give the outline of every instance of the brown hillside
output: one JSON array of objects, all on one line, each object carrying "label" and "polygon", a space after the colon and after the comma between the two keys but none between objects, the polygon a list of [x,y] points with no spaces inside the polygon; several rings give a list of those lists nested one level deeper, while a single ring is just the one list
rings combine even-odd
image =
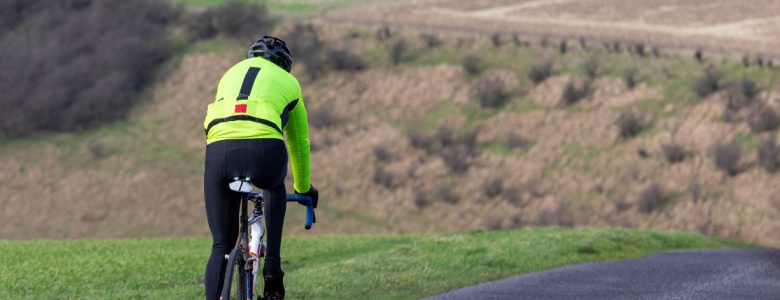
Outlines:
[{"label": "brown hillside", "polygon": [[[665,99],[674,87],[647,80],[630,90],[616,75],[602,75],[593,81],[591,93],[571,106],[560,102],[567,83],[585,80],[574,69],[587,56],[586,52],[554,57],[549,49],[490,48],[489,38],[474,38],[460,49],[461,36],[446,36],[438,49],[422,51],[418,33],[393,31],[394,38],[404,37],[416,55],[444,56],[452,49],[508,55],[528,55],[557,58],[555,75],[535,86],[524,77],[530,64],[520,60],[487,67],[481,75],[467,75],[458,62],[406,63],[391,67],[381,50],[394,40],[379,40],[363,28],[322,28],[324,44],[336,44],[351,32],[360,33],[349,43],[375,57],[367,70],[356,72],[331,71],[317,80],[306,79],[306,69],[298,64],[292,72],[300,77],[311,119],[313,181],[323,196],[314,233],[376,233],[456,231],[544,225],[649,228],[696,231],[717,236],[779,246],[780,176],[762,170],[749,140],[762,140],[777,133],[753,133],[745,122],[723,122],[725,91],[700,99]],[[64,134],[9,143],[0,149],[0,200],[5,205],[0,216],[0,238],[118,237],[208,235],[202,204],[203,116],[220,75],[235,61],[213,54],[190,54],[149,92],[149,101],[132,113],[131,120],[78,136]],[[737,137],[748,137],[736,176],[725,175],[713,162],[713,146]],[[498,108],[481,108],[475,92],[481,78],[496,78],[505,85],[507,103]],[[627,111],[635,113],[650,127],[634,138],[622,138],[616,123]],[[672,164],[665,159],[663,145],[680,142],[686,150],[683,162]],[[301,209],[291,205],[286,233],[303,233]],[[767,106],[777,107],[778,92],[770,86],[756,98]],[[671,58],[655,58],[658,65]],[[673,61],[666,65],[696,63]]]}]

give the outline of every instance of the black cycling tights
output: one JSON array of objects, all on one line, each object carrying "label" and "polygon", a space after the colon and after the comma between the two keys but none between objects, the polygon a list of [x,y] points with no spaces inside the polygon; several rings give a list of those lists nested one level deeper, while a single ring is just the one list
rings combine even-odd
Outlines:
[{"label": "black cycling tights", "polygon": [[267,244],[266,263],[272,262],[277,265],[280,261],[280,250],[284,218],[286,211],[286,199],[284,181],[287,171],[288,156],[284,142],[280,139],[252,139],[250,140],[229,140],[214,142],[207,146],[205,162],[204,183],[205,205],[208,223],[213,239],[212,251],[205,272],[205,291],[206,299],[219,299],[227,262],[225,257],[235,245],[238,233],[239,221],[240,194],[229,189],[228,185],[234,177],[250,177],[256,187],[263,189],[265,198],[264,210],[267,232]]}]

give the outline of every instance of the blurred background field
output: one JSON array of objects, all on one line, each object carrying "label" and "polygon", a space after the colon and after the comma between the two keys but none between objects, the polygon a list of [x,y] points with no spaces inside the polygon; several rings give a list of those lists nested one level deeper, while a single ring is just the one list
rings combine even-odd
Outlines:
[{"label": "blurred background field", "polygon": [[[9,1],[2,12],[0,75],[0,199],[0,239],[170,237],[208,235],[202,201],[203,137],[202,121],[221,74],[244,56],[247,44],[267,33],[287,40],[296,58],[292,72],[300,79],[310,116],[313,180],[323,197],[314,234],[422,233],[509,229],[537,226],[584,227],[616,227],[688,231],[745,242],[780,246],[780,178],[780,152],[775,140],[780,123],[775,25],[780,7],[771,1],[654,1],[652,7],[605,0],[573,1],[459,1],[172,1]],[[286,233],[301,234],[303,211],[291,206]]]}]

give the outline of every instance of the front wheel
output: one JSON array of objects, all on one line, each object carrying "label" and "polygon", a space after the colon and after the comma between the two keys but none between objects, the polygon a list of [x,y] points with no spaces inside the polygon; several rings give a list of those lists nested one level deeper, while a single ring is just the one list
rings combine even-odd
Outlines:
[{"label": "front wheel", "polygon": [[245,261],[243,256],[239,248],[234,248],[229,255],[228,263],[226,268],[225,277],[222,294],[219,300],[242,299],[246,299],[246,274],[244,269]]}]

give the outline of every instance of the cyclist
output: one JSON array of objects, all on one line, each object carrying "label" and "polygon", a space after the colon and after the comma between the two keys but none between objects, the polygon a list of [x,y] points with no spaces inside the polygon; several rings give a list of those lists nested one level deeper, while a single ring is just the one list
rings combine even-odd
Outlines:
[{"label": "cyclist", "polygon": [[[300,86],[296,78],[290,74],[292,56],[284,41],[274,37],[266,36],[252,44],[247,53],[247,58],[230,68],[220,80],[214,102],[208,105],[208,112],[204,124],[207,142],[205,159],[204,188],[206,215],[213,239],[212,252],[205,270],[205,293],[207,299],[218,299],[224,279],[226,264],[225,256],[234,246],[238,235],[240,195],[229,189],[228,184],[235,177],[250,177],[253,185],[264,190],[265,200],[264,208],[267,232],[267,250],[262,274],[265,282],[263,299],[283,299],[285,293],[280,262],[280,250],[284,217],[286,212],[286,193],[284,181],[287,174],[288,151],[293,174],[295,192],[312,197],[315,209],[318,201],[318,192],[310,183],[310,143],[308,137],[308,123]],[[286,134],[287,141],[285,145],[282,131]]]}]

